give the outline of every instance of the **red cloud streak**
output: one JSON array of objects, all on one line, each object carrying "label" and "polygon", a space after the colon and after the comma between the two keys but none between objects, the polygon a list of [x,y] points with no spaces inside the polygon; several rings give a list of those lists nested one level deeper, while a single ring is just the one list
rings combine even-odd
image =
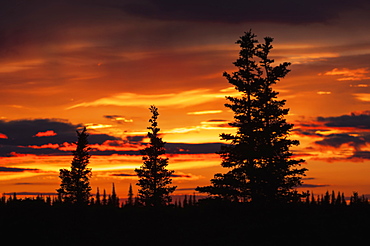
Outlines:
[{"label": "red cloud streak", "polygon": [[35,135],[32,137],[44,137],[55,136],[58,134],[56,133],[52,130],[48,130],[44,132],[39,132]]}]

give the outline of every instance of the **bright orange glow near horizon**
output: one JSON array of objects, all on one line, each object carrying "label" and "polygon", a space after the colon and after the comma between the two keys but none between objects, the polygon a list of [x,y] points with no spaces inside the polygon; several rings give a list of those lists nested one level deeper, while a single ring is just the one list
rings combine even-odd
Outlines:
[{"label": "bright orange glow near horizon", "polygon": [[[225,107],[226,97],[239,95],[222,75],[225,70],[230,73],[236,70],[233,62],[238,58],[239,46],[234,43],[243,33],[251,28],[261,42],[266,35],[274,38],[272,54],[276,64],[291,61],[291,72],[274,86],[279,99],[287,99],[286,106],[290,111],[285,119],[295,125],[290,137],[299,140],[301,144],[291,149],[295,157],[305,159],[308,171],[300,190],[310,190],[318,195],[331,190],[344,192],[348,197],[353,191],[370,195],[370,179],[365,178],[370,168],[370,35],[367,30],[370,19],[368,12],[369,3],[362,3],[363,8],[354,8],[338,3],[335,7],[322,8],[325,13],[307,8],[295,9],[285,6],[284,11],[300,14],[267,17],[253,13],[239,15],[239,9],[252,10],[242,2],[240,6],[226,5],[235,15],[220,14],[213,4],[198,7],[196,12],[191,4],[175,9],[164,1],[122,1],[108,0],[88,2],[20,1],[4,3],[0,12],[0,22],[2,37],[0,54],[0,192],[53,193],[59,186],[59,168],[69,168],[74,148],[73,142],[77,140],[76,130],[86,126],[90,135],[92,182],[93,191],[106,189],[109,194],[113,182],[121,199],[127,196],[129,185],[136,186],[135,170],[142,162],[139,150],[145,148],[150,104],[159,108],[158,124],[168,151],[169,168],[176,171],[172,182],[179,187],[175,194],[192,194],[197,186],[207,185],[215,173],[227,171],[220,166],[221,160],[216,153],[221,145],[220,134],[236,132],[227,124],[233,121],[233,113]],[[271,13],[279,12],[280,6],[274,6],[279,9],[270,9]]]}]

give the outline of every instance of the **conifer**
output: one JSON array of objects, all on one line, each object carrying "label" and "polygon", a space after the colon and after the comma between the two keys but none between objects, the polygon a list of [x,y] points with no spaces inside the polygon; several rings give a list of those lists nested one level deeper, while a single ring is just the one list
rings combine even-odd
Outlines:
[{"label": "conifer", "polygon": [[78,136],[78,140],[76,144],[76,150],[72,152],[74,156],[71,165],[71,170],[64,169],[60,169],[60,176],[61,182],[60,187],[57,191],[60,198],[63,202],[71,203],[76,204],[86,204],[89,202],[90,194],[91,189],[89,181],[92,175],[91,169],[86,167],[89,163],[90,156],[88,152],[90,149],[88,146],[88,134],[85,126],[81,132],[76,131]]},{"label": "conifer", "polygon": [[95,204],[97,205],[101,205],[100,196],[99,187],[97,187],[96,197],[95,201],[96,199]]},{"label": "conifer", "polygon": [[216,196],[222,199],[238,202],[248,201],[261,204],[270,204],[278,202],[291,202],[301,200],[298,198],[306,195],[296,193],[296,187],[302,184],[301,180],[307,169],[299,167],[304,160],[294,160],[289,148],[300,143],[296,140],[290,140],[288,137],[293,125],[287,123],[284,118],[290,110],[283,108],[286,100],[277,100],[278,93],[271,88],[289,72],[288,67],[290,63],[285,62],[277,66],[273,66],[274,59],[269,58],[273,39],[269,37],[264,37],[264,43],[258,44],[255,34],[249,31],[236,42],[240,47],[239,57],[234,64],[239,70],[230,74],[225,71],[224,75],[228,81],[240,93],[239,97],[228,96],[229,103],[224,105],[234,111],[234,121],[229,125],[237,129],[237,134],[221,134],[221,139],[231,143],[223,146],[219,152],[222,159],[222,166],[230,170],[225,174],[219,173],[215,174],[210,186],[198,187],[196,191],[208,193],[212,197]]},{"label": "conifer", "polygon": [[126,205],[131,206],[135,205],[134,204],[134,196],[131,183],[130,184],[128,194],[128,198],[126,204]]},{"label": "conifer", "polygon": [[152,116],[149,122],[152,124],[146,129],[151,130],[147,133],[150,140],[149,146],[141,151],[143,163],[143,165],[135,170],[139,178],[137,185],[140,187],[138,191],[138,197],[141,203],[146,206],[161,206],[170,204],[172,200],[170,195],[176,188],[176,186],[170,186],[172,182],[171,176],[174,172],[166,169],[168,162],[168,158],[160,157],[165,154],[165,143],[159,135],[160,128],[156,127],[158,126],[157,119],[159,114],[158,110],[155,106],[151,106],[150,109]]}]

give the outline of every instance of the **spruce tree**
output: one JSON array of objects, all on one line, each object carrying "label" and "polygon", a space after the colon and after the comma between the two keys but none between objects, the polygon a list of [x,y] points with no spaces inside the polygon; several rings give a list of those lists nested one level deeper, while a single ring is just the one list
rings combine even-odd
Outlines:
[{"label": "spruce tree", "polygon": [[103,191],[102,205],[105,205],[103,206],[107,205],[107,196],[105,188]]},{"label": "spruce tree", "polygon": [[134,196],[132,188],[132,186],[130,183],[128,194],[128,198],[126,204],[126,206],[133,206],[134,204]]},{"label": "spruce tree", "polygon": [[145,149],[141,150],[143,165],[139,168],[135,170],[139,179],[137,184],[139,187],[138,194],[139,202],[146,206],[161,206],[170,204],[172,199],[170,195],[176,188],[176,186],[170,186],[172,182],[171,176],[174,172],[166,169],[168,162],[168,158],[161,157],[165,152],[165,143],[159,135],[160,128],[157,127],[158,110],[155,106],[151,106],[150,109],[152,116],[149,122],[152,124],[146,129],[151,130],[147,133],[150,140],[149,145]]},{"label": "spruce tree", "polygon": [[116,193],[115,190],[115,186],[113,182],[112,184],[112,193],[109,197],[108,201],[108,205],[115,207],[119,207],[119,198]]},{"label": "spruce tree", "polygon": [[90,194],[91,189],[89,181],[92,175],[91,168],[87,168],[89,161],[90,156],[88,152],[90,149],[88,146],[88,136],[85,126],[81,132],[77,131],[78,140],[76,144],[76,150],[72,152],[74,156],[71,165],[71,170],[65,169],[60,169],[60,176],[61,182],[60,187],[57,191],[60,198],[63,202],[71,203],[76,204],[86,204],[89,202]]},{"label": "spruce tree", "polygon": [[294,188],[302,184],[301,179],[307,169],[299,167],[305,161],[292,159],[292,154],[289,150],[290,147],[300,143],[296,140],[289,140],[289,134],[293,126],[285,121],[284,116],[288,114],[289,109],[284,108],[285,100],[277,100],[278,92],[273,90],[272,86],[287,74],[290,63],[286,62],[273,67],[274,60],[270,58],[271,44],[273,40],[270,36],[264,38],[264,43],[258,43],[256,35],[249,31],[236,42],[240,47],[239,57],[234,64],[239,70],[230,74],[225,71],[224,75],[228,81],[240,93],[239,97],[226,96],[229,103],[224,105],[234,111],[234,121],[229,125],[236,128],[236,134],[220,134],[221,139],[230,143],[221,147],[219,153],[222,159],[222,166],[230,170],[223,174],[219,173],[215,174],[210,186],[198,187],[196,191],[208,193],[211,197],[215,196],[229,201],[261,203],[266,204],[280,202],[290,202],[298,200],[304,194],[298,194]]},{"label": "spruce tree", "polygon": [[97,205],[101,205],[100,198],[99,186],[98,188],[97,186],[96,199],[95,204]]}]

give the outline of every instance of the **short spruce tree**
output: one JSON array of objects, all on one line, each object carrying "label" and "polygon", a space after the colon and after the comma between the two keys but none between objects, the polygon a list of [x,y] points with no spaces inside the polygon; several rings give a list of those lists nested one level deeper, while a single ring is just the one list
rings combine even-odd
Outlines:
[{"label": "short spruce tree", "polygon": [[78,140],[76,144],[76,150],[72,152],[74,156],[71,165],[71,170],[65,169],[60,169],[60,176],[61,182],[60,187],[57,191],[59,197],[63,202],[82,205],[89,202],[91,188],[90,185],[90,179],[92,175],[91,168],[87,168],[89,161],[90,156],[88,152],[90,149],[88,146],[88,134],[85,127],[81,132],[76,131],[78,136]]},{"label": "short spruce tree", "polygon": [[165,143],[159,135],[160,128],[157,127],[158,110],[155,106],[151,106],[150,109],[152,116],[149,122],[152,124],[146,129],[149,129],[148,136],[150,142],[145,149],[141,150],[143,165],[139,168],[135,170],[139,179],[137,185],[139,186],[138,195],[139,202],[145,206],[154,206],[156,207],[170,204],[172,200],[170,195],[176,188],[176,186],[171,186],[172,182],[171,175],[175,172],[166,169],[168,162],[168,158],[161,157],[165,152]]}]

